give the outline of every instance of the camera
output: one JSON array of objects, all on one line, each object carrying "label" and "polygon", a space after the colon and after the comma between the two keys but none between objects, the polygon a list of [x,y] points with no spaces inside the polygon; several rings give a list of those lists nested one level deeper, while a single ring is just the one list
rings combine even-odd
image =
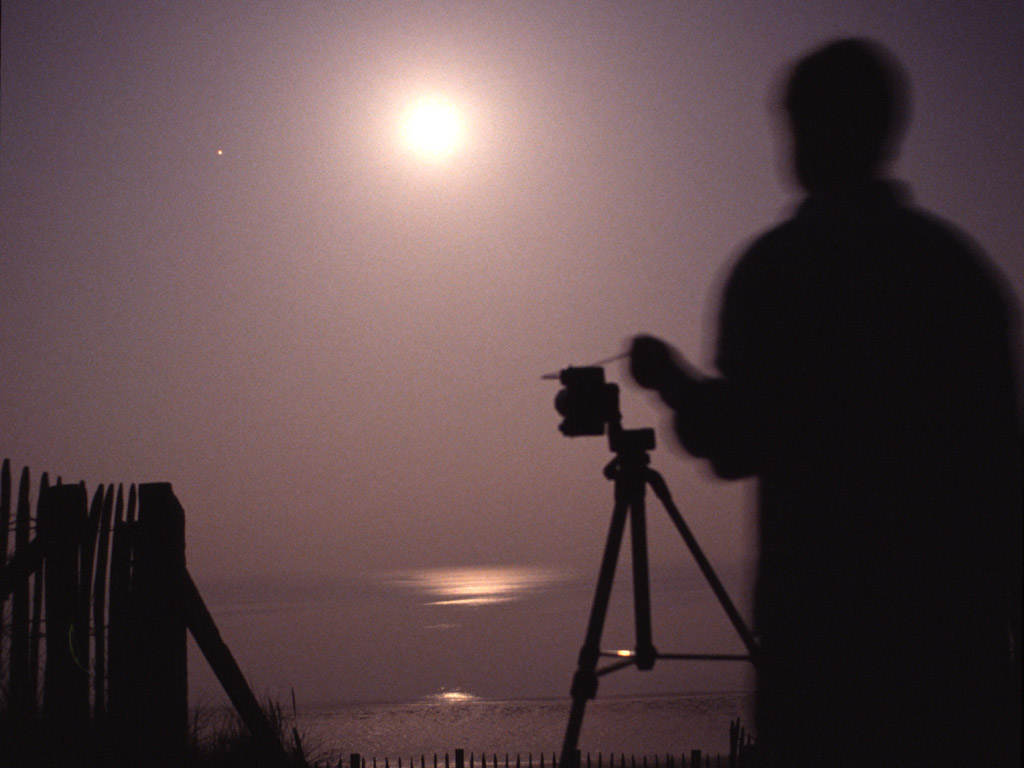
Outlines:
[{"label": "camera", "polygon": [[620,422],[619,401],[619,389],[616,384],[605,382],[604,369],[598,366],[569,367],[559,372],[558,379],[564,387],[555,397],[555,410],[565,418],[558,427],[566,437],[603,435],[607,424]]}]

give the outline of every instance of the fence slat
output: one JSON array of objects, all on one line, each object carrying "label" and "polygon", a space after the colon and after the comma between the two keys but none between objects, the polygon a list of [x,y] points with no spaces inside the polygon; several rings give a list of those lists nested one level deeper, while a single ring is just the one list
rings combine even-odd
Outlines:
[{"label": "fence slat", "polygon": [[129,727],[127,714],[130,700],[130,628],[131,624],[129,595],[131,576],[132,544],[134,520],[137,497],[135,485],[130,485],[127,509],[122,518],[122,510],[117,508],[112,532],[110,578],[110,597],[108,625],[108,670],[107,699],[108,717],[114,731],[122,731]]},{"label": "fence slat", "polygon": [[[12,580],[11,636],[9,686],[12,715],[19,718],[34,709],[35,699],[34,692],[29,691],[28,684],[29,608],[29,584],[26,578]],[[15,516],[15,554],[21,552],[29,544],[30,512],[30,480],[29,469],[24,467],[20,476],[17,505]]]},{"label": "fence slat", "polygon": [[[105,614],[107,587],[107,574],[111,527],[114,503],[113,488],[112,483],[107,489],[103,505],[98,534],[95,580],[93,590],[93,618],[95,655],[94,670],[94,696],[93,711],[96,718],[102,720],[106,713],[106,627]],[[117,506],[120,511],[123,507],[123,487],[119,485],[117,493]]]},{"label": "fence slat", "polygon": [[[88,673],[91,665],[90,644],[90,621],[91,617],[93,576],[96,542],[102,509],[104,488],[101,484],[96,489],[90,506],[85,529],[80,542],[79,559],[78,601],[74,624],[75,659],[78,666]],[[81,483],[82,493],[87,497],[85,485]]]},{"label": "fence slat", "polygon": [[32,712],[37,712],[40,670],[40,649],[42,641],[42,623],[44,611],[43,603],[45,588],[45,570],[40,567],[34,574],[32,580],[32,590],[31,621],[28,642],[28,667],[27,688],[31,693]]},{"label": "fence slat", "polygon": [[[9,459],[4,459],[0,472],[0,568],[6,569],[7,562],[9,533],[11,513],[11,472]],[[6,589],[0,592],[0,619],[6,615],[6,602],[8,595]],[[4,648],[6,641],[6,633],[0,631],[0,659],[4,658]]]},{"label": "fence slat", "polygon": [[[31,705],[33,713],[38,710],[38,701],[40,666],[41,629],[44,610],[43,602],[45,585],[45,569],[40,566],[35,571],[32,581],[31,625],[28,643],[28,673],[27,686],[31,696]],[[49,488],[49,475],[44,472],[40,480],[40,488],[37,500],[37,509],[36,516],[37,524],[36,539],[45,540],[39,528],[39,521],[44,494]]]}]

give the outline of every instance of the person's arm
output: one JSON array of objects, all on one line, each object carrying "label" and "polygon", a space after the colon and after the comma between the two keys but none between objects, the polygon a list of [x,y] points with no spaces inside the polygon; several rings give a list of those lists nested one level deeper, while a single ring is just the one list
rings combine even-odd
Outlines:
[{"label": "person's arm", "polygon": [[685,449],[694,456],[708,459],[717,475],[727,479],[744,477],[755,473],[758,469],[753,448],[758,439],[752,419],[743,416],[750,406],[725,379],[704,377],[677,352],[657,338],[643,335],[634,338],[630,353],[630,373],[638,385],[656,392],[675,414],[674,426],[678,438]]},{"label": "person's arm", "polygon": [[651,336],[640,335],[633,338],[630,354],[630,372],[635,382],[642,387],[656,391],[665,403],[675,410],[677,406],[684,407],[688,400],[688,396],[693,394],[701,378],[700,374],[684,360],[680,354],[661,340]]}]

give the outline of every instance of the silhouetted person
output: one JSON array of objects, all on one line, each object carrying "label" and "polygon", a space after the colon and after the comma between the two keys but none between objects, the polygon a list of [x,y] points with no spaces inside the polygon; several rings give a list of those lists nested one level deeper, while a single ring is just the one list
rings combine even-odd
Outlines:
[{"label": "silhouetted person", "polygon": [[911,205],[906,189],[883,178],[905,123],[904,79],[886,52],[865,41],[843,39],[798,62],[785,92],[797,178],[808,193],[794,217],[762,236],[743,254],[726,285],[719,329],[716,378],[702,378],[659,339],[636,337],[630,363],[637,383],[656,390],[675,413],[676,432],[688,452],[707,459],[721,478],[758,477],[760,554],[755,593],[755,628],[760,640],[756,709],[759,736],[783,766],[1019,765],[1021,488],[1020,394],[1015,372],[1017,328],[1011,295],[973,243],[957,230]]}]

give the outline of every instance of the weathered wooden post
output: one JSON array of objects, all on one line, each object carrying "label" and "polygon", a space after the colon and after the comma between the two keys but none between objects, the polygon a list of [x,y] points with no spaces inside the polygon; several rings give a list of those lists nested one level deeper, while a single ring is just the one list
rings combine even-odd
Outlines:
[{"label": "weathered wooden post", "polygon": [[80,485],[58,485],[40,492],[39,523],[42,534],[51,541],[49,553],[45,561],[46,661],[44,680],[43,719],[48,729],[62,734],[62,739],[70,745],[75,743],[88,722],[88,671],[75,656],[80,647],[79,638],[87,632],[87,628],[77,627],[79,596],[79,558],[82,535],[87,522],[87,500],[84,487]]},{"label": "weathered wooden post", "polygon": [[184,512],[174,495],[170,483],[142,484],[139,489],[139,509],[131,580],[130,599],[135,630],[131,639],[133,646],[131,655],[133,703],[130,718],[136,738],[134,759],[140,764],[154,766],[180,766],[184,763],[188,725],[187,644],[185,616],[181,598],[185,579],[185,535]]},{"label": "weathered wooden post", "polygon": [[[34,708],[35,698],[35,691],[30,691],[28,686],[29,606],[29,584],[26,578],[17,582],[13,587],[11,620],[12,624],[9,660],[9,690],[12,714],[19,718]],[[29,469],[24,467],[20,477],[15,522],[14,550],[16,554],[24,550],[29,543],[30,511],[29,495],[30,489]]]}]

